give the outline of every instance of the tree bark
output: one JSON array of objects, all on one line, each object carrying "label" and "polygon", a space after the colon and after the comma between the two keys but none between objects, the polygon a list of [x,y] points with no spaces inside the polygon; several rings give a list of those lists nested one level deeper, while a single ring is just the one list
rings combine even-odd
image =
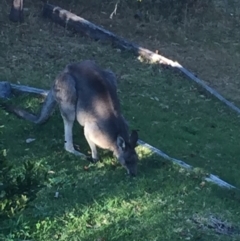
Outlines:
[{"label": "tree bark", "polygon": [[9,15],[9,19],[14,22],[22,22],[24,21],[23,8],[23,1],[25,0],[12,0],[12,5],[11,10]]}]

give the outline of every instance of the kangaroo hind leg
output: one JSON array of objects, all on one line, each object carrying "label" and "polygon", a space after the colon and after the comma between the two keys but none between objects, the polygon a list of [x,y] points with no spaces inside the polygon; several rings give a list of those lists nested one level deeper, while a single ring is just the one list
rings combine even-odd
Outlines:
[{"label": "kangaroo hind leg", "polygon": [[76,116],[76,110],[75,112],[77,95],[76,93],[75,82],[73,78],[68,74],[63,74],[57,78],[54,88],[55,92],[55,97],[59,105],[60,112],[63,119],[64,127],[64,131],[65,145],[64,143],[65,150],[69,152],[79,156],[86,157],[85,155],[75,150],[73,144],[73,139],[72,130],[73,126]]},{"label": "kangaroo hind leg", "polygon": [[92,135],[96,134],[95,129],[96,127],[95,126],[90,124],[86,124],[84,127],[84,134],[87,141],[91,150],[92,162],[97,162],[98,160],[98,154],[96,145],[93,140]]},{"label": "kangaroo hind leg", "polygon": [[65,145],[64,143],[65,150],[78,156],[86,157],[84,154],[75,150],[73,144],[73,139],[72,130],[75,118],[75,107],[74,105],[62,104],[60,107],[61,117],[62,115],[64,126],[64,131]]}]

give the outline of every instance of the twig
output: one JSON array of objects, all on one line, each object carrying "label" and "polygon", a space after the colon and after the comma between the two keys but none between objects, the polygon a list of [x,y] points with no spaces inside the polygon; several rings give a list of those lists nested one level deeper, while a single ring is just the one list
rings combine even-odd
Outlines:
[{"label": "twig", "polygon": [[116,10],[117,12],[118,3],[121,1],[117,1],[116,5],[115,3],[115,8],[113,12],[111,13],[110,18],[111,20],[112,18],[114,13],[116,16]]}]

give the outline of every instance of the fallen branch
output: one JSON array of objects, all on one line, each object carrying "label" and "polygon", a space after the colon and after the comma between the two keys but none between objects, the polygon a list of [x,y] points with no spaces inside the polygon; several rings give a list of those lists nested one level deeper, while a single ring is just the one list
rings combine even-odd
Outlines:
[{"label": "fallen branch", "polygon": [[32,87],[21,85],[14,84],[10,84],[12,89],[23,92],[28,93],[34,94],[38,94],[43,96],[47,96],[47,95],[49,91],[45,90]]},{"label": "fallen branch", "polygon": [[[194,168],[190,165],[181,160],[173,158],[167,155],[167,154],[160,150],[148,144],[141,140],[138,140],[139,144],[146,147],[152,151],[156,154],[162,157],[167,160],[172,162],[186,169],[192,169]],[[218,186],[223,187],[230,189],[236,189],[236,187],[226,182],[215,175],[211,174],[209,176],[205,177],[205,180],[209,182],[211,182],[218,185]]]},{"label": "fallen branch", "polygon": [[10,82],[4,81],[0,81],[0,97],[5,98],[9,98],[11,93],[12,88],[14,90],[15,90],[26,93],[42,95],[43,96],[47,96],[48,92],[47,90],[40,89],[23,85],[13,84],[8,83]]},{"label": "fallen branch", "polygon": [[[190,170],[194,168],[190,165],[181,160],[173,158],[167,155],[167,154],[160,150],[148,144],[141,140],[139,140],[138,143],[143,146],[149,149],[154,153],[169,161],[170,161],[186,169],[188,169]],[[21,85],[14,84],[10,84],[13,89],[23,92],[31,93],[35,94],[39,94],[45,96],[47,95],[48,91],[43,89],[40,89],[32,87]],[[208,175],[210,176],[205,177],[205,180],[209,182],[211,182],[218,185],[218,186],[227,188],[229,189],[236,188],[236,187],[224,181],[216,176],[212,174]],[[0,83],[1,85],[1,81]]]},{"label": "fallen branch", "polygon": [[217,92],[217,91],[205,84],[205,82],[195,76],[193,73],[186,69],[180,64],[164,57],[149,50],[141,47],[122,38],[105,29],[94,24],[68,11],[56,6],[49,4],[45,4],[43,8],[43,16],[51,19],[55,22],[65,27],[72,29],[90,37],[95,40],[106,41],[119,48],[127,50],[141,56],[149,61],[170,66],[177,69],[183,73],[189,78],[198,84],[211,94],[217,98],[239,114],[240,114],[240,109]]}]

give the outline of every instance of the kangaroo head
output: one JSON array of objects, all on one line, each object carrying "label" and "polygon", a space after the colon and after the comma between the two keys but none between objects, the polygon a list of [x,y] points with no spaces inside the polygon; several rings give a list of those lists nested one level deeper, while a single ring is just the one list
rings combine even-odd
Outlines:
[{"label": "kangaroo head", "polygon": [[120,136],[117,137],[117,146],[118,150],[115,154],[118,160],[125,169],[126,167],[127,172],[132,176],[136,176],[137,172],[137,166],[138,158],[135,148],[137,145],[138,138],[138,134],[137,131],[132,131],[128,141],[126,141]]}]

